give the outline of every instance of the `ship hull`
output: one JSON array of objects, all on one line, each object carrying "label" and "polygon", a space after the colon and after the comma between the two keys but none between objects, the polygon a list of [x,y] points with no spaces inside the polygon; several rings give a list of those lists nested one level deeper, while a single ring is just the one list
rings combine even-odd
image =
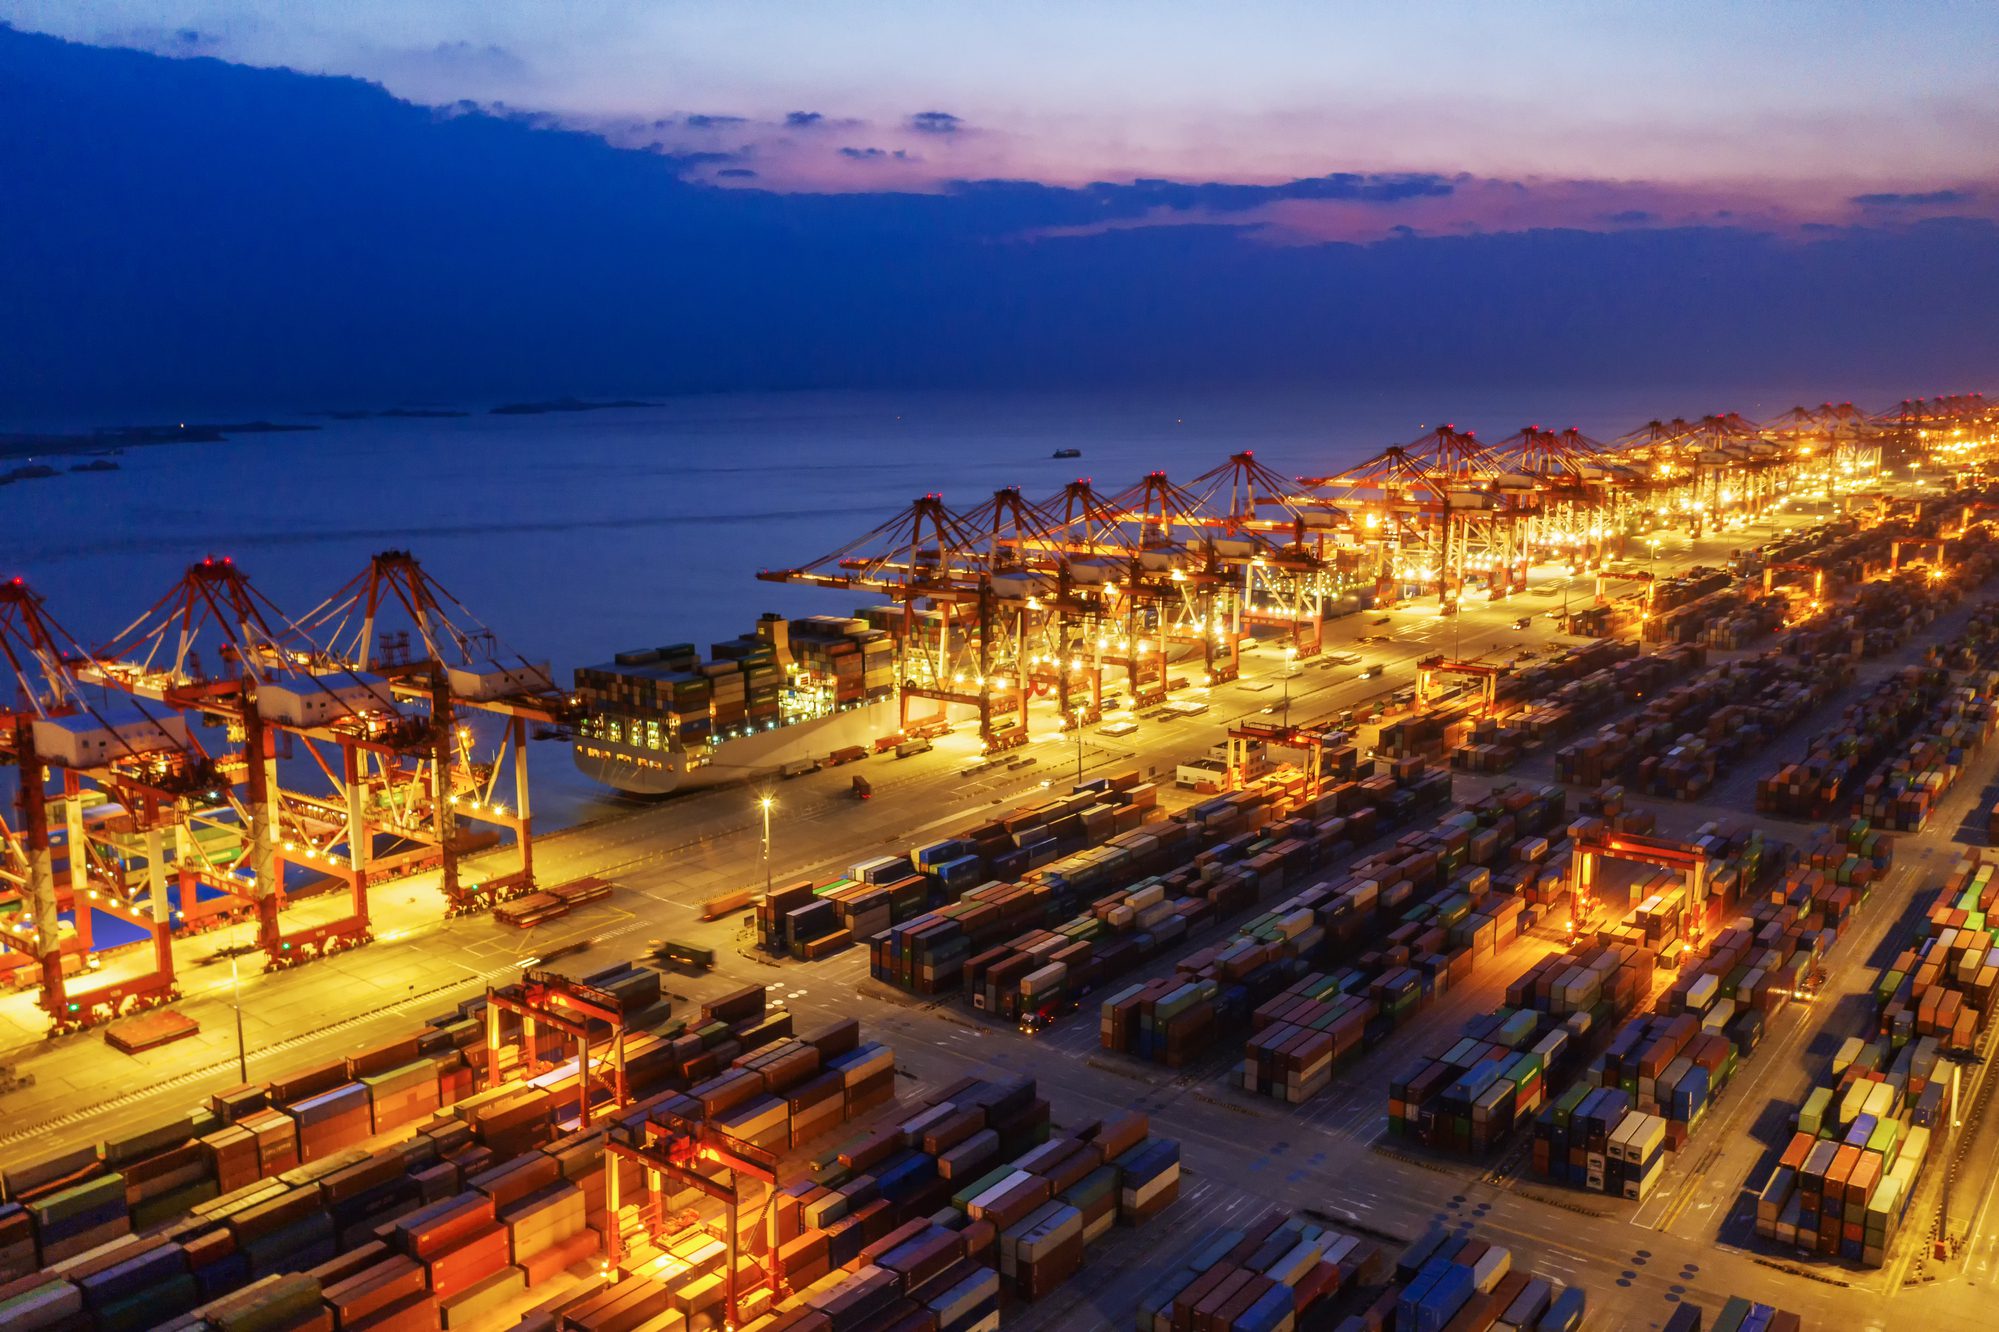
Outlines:
[{"label": "ship hull", "polygon": [[897,701],[888,699],[785,727],[731,739],[714,748],[710,762],[684,767],[687,753],[640,750],[599,740],[578,739],[571,748],[576,766],[586,777],[629,795],[656,798],[717,786],[774,776],[783,765],[799,760],[823,758],[832,751],[855,745],[870,746],[875,739],[898,730],[900,717]]}]

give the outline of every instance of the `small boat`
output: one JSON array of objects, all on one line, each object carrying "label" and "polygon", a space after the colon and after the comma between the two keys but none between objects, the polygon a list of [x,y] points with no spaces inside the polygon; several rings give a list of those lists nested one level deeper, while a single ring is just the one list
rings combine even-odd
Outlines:
[{"label": "small boat", "polygon": [[1061,448],[1055,450],[1051,456],[1056,459],[1067,459],[1080,458],[1082,454],[1081,450],[1076,448]]}]

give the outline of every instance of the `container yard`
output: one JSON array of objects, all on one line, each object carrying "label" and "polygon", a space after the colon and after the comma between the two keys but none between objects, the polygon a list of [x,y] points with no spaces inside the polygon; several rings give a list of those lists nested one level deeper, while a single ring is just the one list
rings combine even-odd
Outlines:
[{"label": "container yard", "polygon": [[[1179,1145],[1130,1113],[1055,1134],[1033,1078],[965,1079],[897,1107],[893,1055],[848,1020],[800,1036],[755,986],[710,1000],[692,1021],[669,1020],[657,973],[629,967],[580,982],[542,977],[429,1024],[416,1034],[274,1083],[229,1088],[196,1114],[99,1147],[6,1169],[0,1323],[8,1327],[555,1327],[582,1329],[707,1326],[726,1315],[746,1327],[992,1327],[1000,1309],[1041,1297],[1072,1276],[1112,1226],[1141,1226],[1174,1203],[1180,1178]],[[547,1028],[587,1005],[604,1006],[582,1039],[616,1046],[616,1084],[604,1083],[606,1051],[563,1056],[568,1033]],[[742,1232],[735,1212],[753,1200],[739,1181],[719,1186],[703,1172],[716,1166],[763,1182],[762,1225]],[[790,1180],[793,1152],[844,1136],[846,1142]]]},{"label": "container yard", "polygon": [[1991,668],[1999,653],[1986,625],[1990,607],[1979,609],[1970,627],[1930,655],[1961,664],[1955,672],[1933,665],[1907,665],[1847,707],[1833,728],[1808,740],[1803,761],[1784,765],[1757,783],[1757,810],[1791,818],[1821,818],[1859,806],[1886,827],[1904,830],[1922,825],[1935,802],[1954,782],[1958,764],[1952,757],[1983,741],[1991,725]]},{"label": "container yard", "polygon": [[[1834,830],[1808,858],[1812,866],[1786,870],[1781,886],[1742,899],[1743,913],[1680,951],[1677,974],[1646,1014],[1616,1029],[1603,1053],[1591,1062],[1580,1084],[1550,1103],[1535,1120],[1535,1170],[1558,1182],[1639,1201],[1649,1198],[1663,1171],[1667,1153],[1683,1151],[1744,1064],[1755,1056],[1774,1011],[1792,1000],[1808,1000],[1817,990],[1817,975],[1856,910],[1867,901],[1866,881],[1888,866],[1890,850],[1885,841],[1856,828]],[[1869,873],[1857,887],[1826,868],[1835,858],[1843,867],[1855,845],[1867,847]],[[1629,925],[1653,938],[1677,932],[1655,925],[1642,905]]]},{"label": "container yard", "polygon": [[1879,975],[1874,991],[1879,1016],[1874,1035],[1845,1041],[1792,1116],[1795,1130],[1758,1194],[1756,1233],[1775,1245],[1870,1267],[1882,1266],[1908,1219],[1919,1190],[1934,1181],[1925,1168],[1943,1157],[1953,1124],[1964,1116],[1958,1097],[1970,1094],[1963,1065],[1981,1052],[1998,968],[1989,954],[1994,939],[1983,928],[1986,912],[1999,898],[1990,852],[1963,859],[1953,868],[1923,916],[1916,947],[1901,952]]},{"label": "container yard", "polygon": [[[135,1092],[90,1121],[30,1110],[0,1169],[0,1332],[44,1327],[974,1330],[1822,1326],[1948,1299],[1902,1279],[1932,1249],[1944,1163],[1990,1154],[1974,1126],[1995,942],[1982,932],[1998,865],[1953,843],[1989,818],[1999,610],[1979,602],[1993,494],[1939,467],[1928,489],[1865,472],[1877,444],[1841,444],[1848,482],[1781,437],[1734,455],[1718,422],[1570,459],[1642,459],[1651,474],[1574,471],[1546,431],[1488,448],[1449,428],[1334,478],[1279,478],[1245,453],[1194,481],[946,509],[932,496],[827,562],[770,575],[888,602],[848,616],[768,617],[738,641],[645,650],[591,681],[650,756],[644,713],[671,712],[680,755],[727,767],[802,690],[871,733],[721,779],[685,802],[534,840],[517,735],[579,715],[546,676],[455,664],[451,638],[365,647],[330,609],[286,621],[230,565],[208,566],[112,651],[22,657],[134,698],[154,743],[178,742],[167,704],[270,740],[264,821],[234,765],[97,759],[141,724],[96,717],[45,736],[46,849],[24,836],[15,967],[79,1029],[117,1014],[110,1043],[71,1030],[55,1060],[130,1059]],[[229,780],[244,805],[225,890],[176,865],[186,843],[149,795]],[[173,970],[176,924],[153,913],[191,893],[273,965],[251,977]],[[253,681],[159,671],[147,644],[209,594],[264,618],[194,617]],[[249,1018],[296,977],[347,1035],[225,1045],[236,997]],[[1798,1044],[1820,1002],[1855,995],[1859,953],[1882,957],[1871,1030],[1827,1061]],[[1751,1122],[1781,1099],[1789,1121],[1739,1218],[1710,1180],[1743,1183]],[[386,794],[438,770],[436,717],[469,733],[387,842]],[[335,607],[413,585],[461,615],[410,563],[385,556]],[[1906,890],[1961,859],[1912,935],[1881,951]],[[0,1060],[0,1094],[47,1107],[55,1063]],[[282,735],[344,773],[350,747],[362,779],[310,792]],[[188,1032],[133,1019],[152,1001],[191,1013]],[[29,932],[36,901],[57,908],[54,957]],[[121,915],[142,946],[92,965]],[[143,892],[105,889],[114,843]],[[453,816],[510,840],[472,850]],[[335,890],[291,892],[310,867]],[[1844,1285],[1799,1275],[1836,1260]]]}]

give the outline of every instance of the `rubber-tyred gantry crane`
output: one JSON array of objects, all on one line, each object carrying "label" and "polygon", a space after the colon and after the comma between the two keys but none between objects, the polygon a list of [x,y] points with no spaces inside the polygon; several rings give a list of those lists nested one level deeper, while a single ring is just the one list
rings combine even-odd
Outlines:
[{"label": "rubber-tyred gantry crane", "polygon": [[[534,729],[561,733],[577,719],[575,699],[555,686],[549,662],[530,660],[508,648],[406,550],[375,554],[366,569],[302,618],[301,627],[347,670],[386,680],[397,701],[428,716],[424,751],[398,753],[382,780],[407,796],[392,803],[385,827],[406,837],[436,846],[441,859],[443,891],[451,914],[474,911],[535,890],[533,830],[528,748]],[[461,818],[512,831],[519,855],[519,869],[470,881],[461,871]],[[511,775],[512,804],[500,796]]]}]

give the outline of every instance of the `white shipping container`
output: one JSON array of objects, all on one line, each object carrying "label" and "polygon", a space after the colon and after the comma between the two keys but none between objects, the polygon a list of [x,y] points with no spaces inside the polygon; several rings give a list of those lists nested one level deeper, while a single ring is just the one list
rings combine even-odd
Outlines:
[{"label": "white shipping container", "polygon": [[1473,1266],[1474,1284],[1480,1292],[1490,1294],[1511,1269],[1511,1252],[1504,1247],[1493,1245]]},{"label": "white shipping container", "polygon": [[1066,964],[1058,962],[1030,973],[1022,978],[1019,989],[1023,996],[1033,997],[1055,992],[1066,983],[1068,970]]},{"label": "white shipping container", "polygon": [[1689,988],[1686,999],[1686,1007],[1689,1012],[1703,1013],[1715,1002],[1719,994],[1720,978],[1710,972],[1697,978]]},{"label": "white shipping container", "polygon": [[1176,1184],[1180,1176],[1180,1164],[1175,1162],[1157,1176],[1135,1190],[1127,1188],[1121,1191],[1121,1205],[1124,1209],[1141,1208],[1172,1186]]},{"label": "white shipping container", "polygon": [[999,1274],[992,1269],[982,1267],[948,1290],[930,1300],[927,1306],[937,1313],[940,1325],[948,1326],[967,1315],[983,1301],[997,1298],[999,1290]]},{"label": "white shipping container", "polygon": [[1029,1177],[1028,1172],[1016,1170],[990,1188],[969,1201],[967,1205],[967,1215],[974,1220],[982,1219],[986,1207],[1004,1192]]}]

